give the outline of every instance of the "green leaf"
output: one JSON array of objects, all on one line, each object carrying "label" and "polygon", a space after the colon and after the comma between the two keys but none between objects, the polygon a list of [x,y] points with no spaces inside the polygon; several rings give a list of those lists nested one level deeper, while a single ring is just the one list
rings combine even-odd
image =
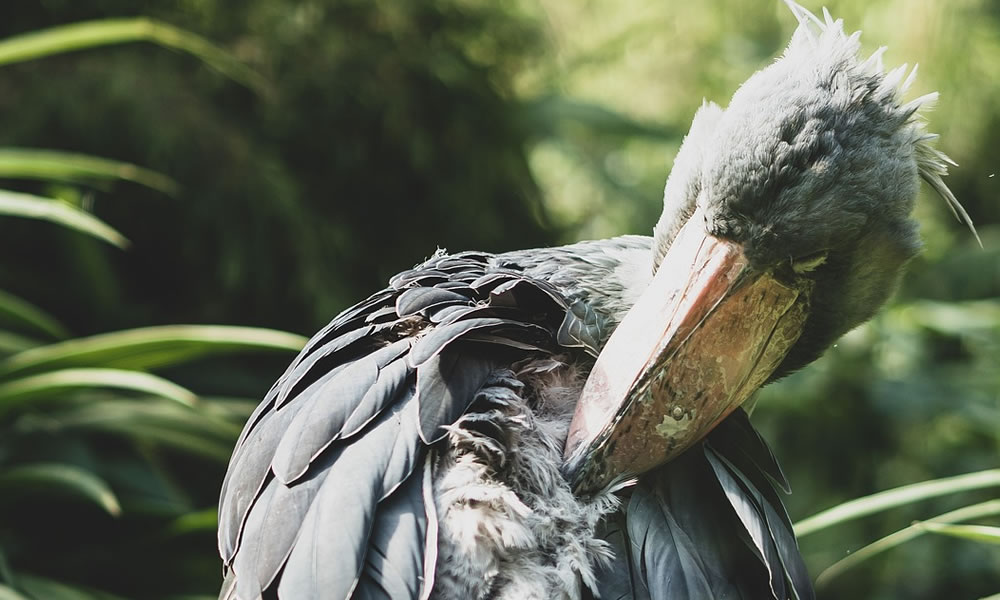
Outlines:
[{"label": "green leaf", "polygon": [[268,86],[266,80],[229,53],[200,36],[165,23],[146,18],[124,18],[96,20],[60,26],[7,38],[0,42],[0,66],[89,48],[141,41],[154,43],[170,49],[191,54],[221,74],[259,92],[265,92]]},{"label": "green leaf", "polygon": [[29,329],[33,331],[42,333],[56,339],[62,339],[68,336],[67,331],[54,317],[26,301],[9,293],[0,290],[0,321]]},{"label": "green leaf", "polygon": [[177,193],[178,184],[165,175],[127,163],[80,154],[25,148],[0,148],[0,177],[48,180],[54,180],[81,183],[97,180],[115,179],[130,181],[173,195]]},{"label": "green leaf", "polygon": [[980,542],[994,544],[1000,544],[1000,527],[980,525],[952,525],[934,521],[916,522],[916,526],[923,528],[930,532]]},{"label": "green leaf", "polygon": [[[123,512],[128,513],[130,519],[144,519],[152,516],[158,523],[181,516],[194,510],[189,499],[190,486],[183,482],[174,482],[169,470],[157,456],[144,447],[135,452],[118,456],[101,461],[101,474],[117,493],[123,508]],[[75,436],[78,440],[83,436]]]},{"label": "green leaf", "polygon": [[114,517],[121,513],[121,507],[114,493],[106,483],[91,472],[70,465],[58,463],[35,463],[10,468],[0,471],[0,490],[6,490],[2,496],[8,496],[15,490],[19,492],[45,490],[51,490],[71,493],[93,501]]},{"label": "green leaf", "polygon": [[796,523],[794,527],[796,536],[801,537],[841,523],[895,507],[913,503],[930,498],[976,489],[1000,486],[1000,469],[992,469],[908,485],[852,500],[826,510]]},{"label": "green leaf", "polygon": [[18,585],[33,598],[37,600],[124,600],[122,597],[85,587],[70,585],[45,578],[21,573],[18,577]]},{"label": "green leaf", "polygon": [[71,391],[89,388],[114,388],[143,393],[168,399],[187,406],[194,406],[198,397],[192,392],[163,378],[143,372],[119,369],[89,368],[72,368],[52,371],[11,380],[0,384],[0,415],[35,398],[41,397],[48,398]]},{"label": "green leaf", "polygon": [[0,190],[0,215],[22,217],[49,221],[81,232],[122,248],[126,247],[129,242],[125,237],[105,223],[87,212],[60,200],[4,190]]},{"label": "green leaf", "polygon": [[7,378],[13,375],[63,368],[82,367],[98,367],[143,370],[173,365],[210,355],[251,351],[281,351],[298,352],[306,342],[306,338],[294,334],[268,329],[228,326],[173,325],[133,329],[69,340],[25,351],[0,361],[0,377]]},{"label": "green leaf", "polygon": [[[816,580],[817,587],[822,587],[847,570],[875,556],[920,536],[928,531],[920,521],[865,546],[833,564],[819,574]],[[951,523],[986,517],[1000,514],[1000,500],[993,500],[956,509],[934,517],[930,520],[937,523]]]},{"label": "green leaf", "polygon": [[6,555],[1,545],[0,547],[0,581],[8,583],[14,583],[16,579],[11,569]]},{"label": "green leaf", "polygon": [[216,507],[213,507],[199,511],[185,514],[173,520],[168,527],[167,531],[167,535],[174,536],[200,532],[214,532],[218,526],[218,511]]},{"label": "green leaf", "polygon": [[123,400],[109,400],[100,402],[85,404],[72,409],[48,415],[43,427],[50,432],[70,430],[101,431],[129,437],[142,442],[167,446],[191,454],[204,456],[223,463],[228,462],[241,429],[240,425],[215,418],[201,410],[195,410],[172,403]]},{"label": "green leaf", "polygon": [[18,353],[44,344],[37,340],[6,331],[0,330],[0,356],[5,356]]},{"label": "green leaf", "polygon": [[0,584],[0,600],[31,600],[26,596],[22,595],[12,588],[6,585]]}]

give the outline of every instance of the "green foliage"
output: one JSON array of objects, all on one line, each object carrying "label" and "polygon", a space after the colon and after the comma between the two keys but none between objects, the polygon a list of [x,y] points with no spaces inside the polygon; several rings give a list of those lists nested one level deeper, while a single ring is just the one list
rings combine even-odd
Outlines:
[{"label": "green foliage", "polygon": [[266,81],[257,73],[238,60],[230,53],[214,45],[204,38],[170,25],[145,18],[130,19],[105,19],[62,26],[11,37],[0,42],[0,66],[21,62],[84,49],[140,41],[151,42],[170,49],[186,52],[196,57],[222,74],[259,91],[266,89]]},{"label": "green foliage", "polygon": [[[207,529],[214,527],[214,507],[206,509],[187,497],[184,473],[169,464],[178,453],[223,466],[253,402],[199,398],[193,391],[146,370],[166,368],[207,356],[255,351],[298,351],[305,338],[273,330],[218,326],[161,326],[69,339],[66,328],[47,312],[12,294],[0,292],[0,443],[0,509],[7,518],[0,521],[0,598],[7,600],[113,600],[118,597],[79,583],[86,578],[101,587],[115,587],[106,574],[136,566],[127,556],[104,549],[109,537],[133,551],[149,543],[143,530],[163,530],[159,537],[176,537]],[[224,52],[181,30],[146,20],[84,23],[0,41],[0,65],[95,45],[145,39],[192,52],[225,73],[250,81],[253,73]],[[132,181],[171,194],[177,185],[166,176],[125,163],[75,154],[36,150],[0,149],[0,177],[63,181],[83,184],[112,180]],[[125,238],[89,212],[62,200],[0,190],[0,215],[46,220],[117,246],[125,246]],[[89,564],[103,565],[105,574],[88,569],[71,575],[72,562],[80,562],[79,550],[90,547]],[[75,537],[97,524],[102,538],[96,545]],[[74,507],[83,500],[104,512],[104,521]],[[30,574],[28,570],[52,574],[71,583]],[[130,531],[122,522],[131,519],[139,529]],[[183,586],[160,591],[185,591]]]},{"label": "green foliage", "polygon": [[[873,557],[909,541],[915,539],[928,531],[924,522],[918,521],[911,525],[884,537],[863,547],[825,568],[816,578],[816,586],[822,589],[826,587],[830,581],[839,576],[852,567],[863,563]],[[994,517],[1000,514],[1000,500],[991,500],[986,502],[970,505],[934,517],[930,520],[936,524],[956,522],[987,517]]]},{"label": "green foliage", "polygon": [[834,527],[846,521],[863,517],[878,512],[921,501],[930,498],[984,488],[1000,487],[1000,468],[936,480],[918,483],[882,492],[847,502],[795,523],[795,533],[799,538],[829,527]]},{"label": "green foliage", "polygon": [[88,213],[60,200],[7,191],[0,189],[0,215],[21,217],[49,221],[87,234],[119,247],[125,247],[128,243],[123,235]]},{"label": "green foliage", "polygon": [[297,351],[306,342],[303,337],[283,332],[231,326],[206,326],[175,325],[141,328],[66,340],[20,353],[0,362],[0,377],[71,367],[95,367],[143,370],[174,365],[208,355],[250,349],[258,350]]},{"label": "green foliage", "polygon": [[60,181],[84,184],[116,179],[134,182],[171,195],[176,195],[178,191],[177,183],[163,175],[131,164],[78,154],[23,148],[0,148],[0,178],[40,179],[47,181]]},{"label": "green foliage", "polygon": [[[23,514],[28,518],[6,519],[0,527],[0,544],[16,568],[3,580],[12,592],[31,598],[96,598],[111,597],[77,587],[80,581],[106,588],[122,583],[108,580],[110,568],[131,568],[132,560],[120,554],[120,547],[148,545],[150,532],[176,539],[195,534],[211,539],[215,527],[213,497],[190,499],[186,471],[173,463],[187,459],[219,477],[254,400],[215,399],[201,396],[145,369],[162,369],[209,355],[298,349],[306,340],[290,334],[250,328],[190,326],[150,328],[56,342],[9,355],[0,360],[0,504],[6,515]],[[72,564],[80,560],[73,530],[88,530],[99,524],[104,544],[110,537],[118,550],[94,550],[89,560],[106,573],[73,573]],[[24,575],[22,568],[76,582],[71,585]],[[90,501],[107,515],[102,520],[73,504]],[[189,590],[183,585],[163,588],[163,592]],[[43,533],[53,527],[64,528],[61,534]]]},{"label": "green foliage", "polygon": [[[72,574],[71,563],[80,560],[72,531],[101,525],[103,539],[118,537],[115,546],[147,545],[150,530],[175,539],[197,532],[210,539],[214,528],[214,503],[211,498],[189,499],[185,471],[171,464],[187,456],[219,477],[254,400],[229,400],[200,397],[188,389],[144,369],[162,369],[212,354],[299,349],[305,340],[291,334],[248,328],[188,326],[151,328],[55,342],[8,355],[0,361],[0,504],[7,515],[22,513],[28,518],[6,520],[0,527],[0,544],[16,568],[4,581],[11,591],[32,598],[88,598],[107,597],[71,585],[23,576],[22,568],[79,582],[80,573]],[[91,565],[122,568],[132,563],[117,551],[95,550],[90,558]],[[106,513],[104,521],[73,507],[74,498],[92,503]],[[103,587],[115,586],[106,573],[91,573],[83,581]],[[45,534],[53,526],[65,528],[61,535]],[[31,535],[48,541],[40,545]],[[184,586],[163,591],[186,591]]]}]

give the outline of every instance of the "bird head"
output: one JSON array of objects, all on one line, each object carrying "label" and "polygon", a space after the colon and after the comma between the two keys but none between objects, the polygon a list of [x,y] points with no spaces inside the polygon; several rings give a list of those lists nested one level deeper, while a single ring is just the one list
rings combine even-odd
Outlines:
[{"label": "bird head", "polygon": [[653,281],[622,321],[600,354],[579,402],[566,445],[566,473],[578,488],[596,489],[618,478],[636,475],[669,460],[700,439],[763,384],[811,362],[842,334],[871,317],[894,291],[905,265],[920,249],[917,225],[911,215],[922,177],[971,228],[971,220],[942,181],[949,159],[930,145],[935,136],[925,132],[917,111],[937,97],[933,93],[905,103],[902,98],[917,73],[903,66],[885,73],[880,50],[868,58],[859,57],[859,32],[850,35],[824,9],[824,20],[786,0],[800,24],[782,57],[743,83],[725,109],[707,102],[697,112],[666,184],[663,213],[653,232]]}]

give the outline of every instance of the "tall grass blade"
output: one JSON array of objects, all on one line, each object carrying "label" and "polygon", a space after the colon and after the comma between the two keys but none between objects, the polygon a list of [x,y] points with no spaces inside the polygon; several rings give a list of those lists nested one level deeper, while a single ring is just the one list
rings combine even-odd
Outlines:
[{"label": "tall grass blade", "polygon": [[1000,469],[991,469],[957,476],[927,481],[896,488],[843,503],[800,521],[794,525],[796,536],[801,537],[844,522],[885,510],[931,498],[976,489],[1000,486]]},{"label": "tall grass blade", "polygon": [[126,247],[129,243],[125,237],[102,221],[85,211],[59,200],[4,190],[0,190],[0,216],[12,216],[44,220],[62,225],[89,235],[121,248]]},{"label": "tall grass blade", "polygon": [[196,325],[168,325],[126,330],[63,341],[16,354],[0,362],[0,378],[8,378],[13,375],[63,368],[94,367],[143,370],[173,365],[209,355],[251,351],[279,351],[298,352],[306,342],[306,338],[293,334],[274,330],[248,327]]},{"label": "tall grass blade", "polygon": [[17,334],[12,333],[8,331],[0,330],[0,358],[36,347],[43,345],[43,343],[31,338]]},{"label": "tall grass blade", "polygon": [[56,319],[41,309],[18,297],[4,291],[0,290],[0,322],[8,326],[12,325],[16,328],[24,328],[55,339],[63,339],[68,337],[68,332]]},{"label": "tall grass blade", "polygon": [[920,522],[915,525],[933,533],[950,536],[983,543],[996,544],[1000,544],[1000,527],[980,525],[952,525],[933,520]]},{"label": "tall grass blade", "polygon": [[141,17],[137,18],[105,19],[76,23],[23,34],[0,41],[0,66],[89,48],[141,41],[154,43],[170,49],[191,54],[221,74],[258,92],[267,92],[267,83],[263,77],[237,59],[233,55],[200,36],[159,21]]},{"label": "tall grass blade", "polygon": [[8,497],[14,492],[21,493],[43,491],[52,491],[68,493],[93,501],[112,516],[118,516],[121,512],[121,507],[116,496],[108,485],[93,473],[71,465],[55,463],[34,463],[0,470],[0,490],[4,490],[2,496]]},{"label": "tall grass blade", "polygon": [[186,406],[193,406],[197,400],[197,395],[183,387],[160,377],[145,372],[117,369],[93,368],[77,368],[56,370],[11,380],[0,384],[0,416],[34,399],[50,399],[55,396],[69,392],[89,388],[112,388],[151,395],[167,399]]},{"label": "tall grass blade", "polygon": [[29,598],[19,593],[11,587],[1,584],[0,585],[0,600],[32,600]]},{"label": "tall grass blade", "polygon": [[137,183],[170,195],[175,195],[179,187],[177,183],[165,175],[124,162],[81,154],[35,149],[0,147],[0,177],[41,180],[55,180],[78,183],[85,183],[96,180],[118,179]]},{"label": "tall grass blade", "polygon": [[19,573],[18,578],[18,585],[35,600],[125,600],[124,598],[108,593],[80,586],[75,586],[41,577]]},{"label": "tall grass blade", "polygon": [[[206,457],[224,464],[228,461],[234,444],[241,430],[238,424],[215,418],[201,410],[194,410],[172,403],[111,399],[100,402],[83,404],[75,408],[50,414],[45,422],[38,425],[50,432],[76,431],[91,432],[103,432],[126,436],[141,442],[166,446],[191,454]],[[23,422],[22,431],[30,431],[30,422]]]},{"label": "tall grass blade", "polygon": [[[819,574],[816,580],[817,587],[824,586],[847,570],[875,556],[920,536],[928,532],[923,522],[917,522],[861,548],[833,564]],[[932,517],[931,521],[939,524],[960,522],[1000,514],[1000,500],[993,500],[967,506]]]},{"label": "tall grass blade", "polygon": [[173,520],[166,529],[166,535],[171,537],[183,535],[191,533],[212,533],[217,529],[218,523],[218,509],[214,506],[210,508],[185,514]]}]

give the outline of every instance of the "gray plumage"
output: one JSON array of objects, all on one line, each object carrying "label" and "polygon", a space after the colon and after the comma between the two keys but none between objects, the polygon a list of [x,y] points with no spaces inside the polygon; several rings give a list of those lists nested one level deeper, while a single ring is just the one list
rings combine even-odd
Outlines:
[{"label": "gray plumage", "polygon": [[806,599],[814,596],[779,495],[788,485],[766,445],[739,409],[678,459],[631,481],[621,481],[595,494],[576,496],[561,474],[563,448],[573,410],[593,361],[616,326],[645,289],[678,232],[696,210],[706,213],[705,231],[743,244],[754,267],[814,279],[816,290],[805,329],[775,377],[808,363],[843,332],[870,317],[885,300],[919,245],[910,214],[921,175],[968,221],[941,179],[947,158],[932,148],[914,113],[928,98],[902,104],[903,70],[884,74],[878,59],[858,60],[857,35],[846,36],[839,21],[817,19],[789,1],[802,23],[783,58],[746,81],[726,109],[707,103],[697,113],[665,187],[663,214],[651,238],[636,236],[504,254],[442,253],[392,279],[388,288],[340,314],[308,343],[250,418],[233,454],[220,500],[219,544],[227,575],[222,598],[437,598],[451,600],[534,598]]}]

